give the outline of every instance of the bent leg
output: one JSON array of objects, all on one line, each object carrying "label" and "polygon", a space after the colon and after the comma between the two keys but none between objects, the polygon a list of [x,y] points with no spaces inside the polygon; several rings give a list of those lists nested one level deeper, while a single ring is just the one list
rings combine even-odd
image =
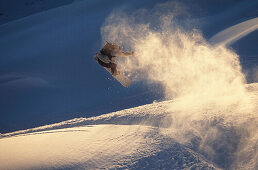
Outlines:
[{"label": "bent leg", "polygon": [[116,67],[117,67],[117,64],[113,63],[110,63],[110,65],[111,71],[113,75],[117,75],[119,73]]},{"label": "bent leg", "polygon": [[111,70],[112,75],[116,75],[120,73],[119,72],[116,68],[117,66],[117,64],[111,62],[109,63],[105,63],[98,59],[98,63],[102,66],[108,68],[112,69]]},{"label": "bent leg", "polygon": [[99,59],[97,60],[100,65],[107,68],[110,68],[110,63],[105,63]]}]

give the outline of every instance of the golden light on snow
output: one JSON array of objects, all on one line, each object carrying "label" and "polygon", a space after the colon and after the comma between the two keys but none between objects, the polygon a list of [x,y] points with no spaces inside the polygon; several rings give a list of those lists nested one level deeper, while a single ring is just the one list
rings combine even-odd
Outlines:
[{"label": "golden light on snow", "polygon": [[[139,153],[147,147],[147,144],[158,141],[149,139],[152,137],[144,134],[148,133],[151,129],[151,128],[134,125],[119,125],[97,125],[95,126],[89,126],[69,128],[58,130],[54,130],[28,134],[17,136],[4,138],[0,140],[0,169],[26,169],[65,168],[78,166],[77,168],[90,169],[111,167],[114,162],[117,164],[122,161],[128,156]],[[143,155],[151,153],[153,148],[149,147],[147,151],[144,151]],[[148,139],[149,143],[143,141]]]},{"label": "golden light on snow", "polygon": [[[246,142],[248,145],[241,144],[235,154],[239,156],[241,152],[248,150],[252,153],[251,148],[255,148],[256,144],[253,141],[258,139],[253,130],[258,128],[255,124],[257,117],[257,104],[252,100],[253,94],[246,90],[246,81],[240,65],[239,57],[234,51],[223,44],[219,45],[212,45],[208,43],[199,31],[193,30],[186,30],[177,26],[173,19],[173,15],[162,15],[158,18],[160,25],[158,29],[147,22],[143,23],[136,22],[142,17],[142,21],[146,17],[137,14],[139,13],[128,15],[118,11],[110,15],[102,29],[103,40],[114,42],[135,51],[135,57],[125,59],[120,61],[121,69],[129,73],[132,79],[141,81],[144,80],[150,83],[159,83],[164,92],[164,97],[175,101],[169,106],[171,123],[170,130],[166,130],[165,134],[169,135],[181,143],[186,143],[192,140],[193,136],[199,136],[201,140],[199,148],[202,152],[206,153],[209,159],[219,159],[219,155],[211,144],[214,141],[221,138],[221,132],[212,122],[217,119],[224,123],[226,128],[236,127],[236,134],[243,135],[240,129],[247,122],[252,119],[251,128],[247,128],[245,132],[250,136]],[[237,157],[234,158],[241,162],[235,162],[232,167],[241,167],[244,161]],[[205,125],[198,125],[205,121],[210,122]],[[221,145],[228,145],[226,141],[221,141]],[[244,160],[250,164],[255,160]]]},{"label": "golden light on snow", "polygon": [[164,96],[168,99],[178,99],[183,100],[189,104],[198,103],[200,104],[213,103],[226,107],[236,102],[240,108],[249,104],[250,110],[253,106],[249,101],[249,95],[245,88],[245,78],[242,72],[239,57],[234,51],[224,46],[213,46],[206,42],[201,33],[195,30],[187,31],[173,24],[173,20],[168,20],[168,16],[160,17],[161,29],[152,29],[149,24],[139,24],[135,23],[133,17],[122,15],[117,15],[113,14],[107,20],[106,25],[103,26],[102,31],[103,38],[112,42],[120,42],[125,46],[135,51],[135,57],[128,58],[119,62],[123,70],[131,74],[131,78],[135,80],[145,80],[150,83],[159,83],[164,90]]},{"label": "golden light on snow", "polygon": [[[256,150],[258,137],[257,133],[258,119],[257,113],[258,107],[258,93],[257,84],[247,85],[239,60],[239,56],[231,49],[225,46],[226,42],[220,45],[213,45],[207,42],[198,30],[181,28],[174,19],[174,15],[185,12],[182,7],[172,4],[176,8],[171,14],[165,10],[168,4],[160,4],[157,11],[153,10],[150,16],[146,17],[147,11],[141,10],[129,15],[119,12],[115,12],[110,15],[101,29],[103,39],[124,46],[126,50],[135,52],[135,56],[119,60],[118,67],[126,73],[130,74],[130,78],[135,82],[142,81],[148,85],[154,83],[159,84],[164,96],[164,101],[90,118],[80,118],[38,128],[1,135],[0,144],[0,169],[31,169],[60,168],[88,169],[121,168],[136,167],[137,162],[142,160],[150,164],[155,160],[158,168],[160,163],[170,167],[183,169],[215,167],[217,164],[226,169],[256,169],[258,154]],[[249,28],[244,24],[240,24],[241,28],[248,30],[236,36],[230,35],[235,41],[258,27]],[[164,157],[160,159],[159,151]],[[148,17],[154,23],[149,22]],[[73,128],[66,127],[81,126]],[[163,158],[169,154],[168,158]],[[231,32],[230,28],[226,31]],[[257,19],[251,21],[257,22]]]}]

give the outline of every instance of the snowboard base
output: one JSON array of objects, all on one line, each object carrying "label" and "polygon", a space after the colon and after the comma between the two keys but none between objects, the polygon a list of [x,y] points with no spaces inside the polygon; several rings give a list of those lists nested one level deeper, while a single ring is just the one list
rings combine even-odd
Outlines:
[{"label": "snowboard base", "polygon": [[119,83],[125,87],[129,87],[131,83],[131,80],[126,76],[122,73],[121,72],[116,75],[112,75],[111,69],[109,68],[103,67],[119,82]]}]

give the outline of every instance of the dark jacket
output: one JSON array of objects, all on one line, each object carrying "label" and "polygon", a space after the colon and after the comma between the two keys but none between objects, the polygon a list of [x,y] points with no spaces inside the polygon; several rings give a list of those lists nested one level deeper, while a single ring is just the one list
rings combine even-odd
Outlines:
[{"label": "dark jacket", "polygon": [[116,56],[112,55],[118,53],[122,50],[121,49],[118,45],[112,43],[108,43],[108,41],[103,48],[102,48],[100,52],[104,55],[108,56],[111,61],[112,56],[113,57],[117,57]]}]

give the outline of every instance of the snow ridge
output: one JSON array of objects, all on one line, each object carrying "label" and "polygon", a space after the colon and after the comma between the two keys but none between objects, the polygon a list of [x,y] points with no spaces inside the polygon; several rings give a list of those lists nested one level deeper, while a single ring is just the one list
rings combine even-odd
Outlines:
[{"label": "snow ridge", "polygon": [[[49,125],[27,130],[3,134],[0,140],[0,149],[2,153],[0,157],[0,169],[7,169],[99,169],[103,168],[114,169],[189,169],[221,169],[243,169],[247,167],[254,170],[256,166],[255,158],[257,154],[254,149],[257,145],[257,135],[255,135],[258,120],[254,113],[239,123],[229,122],[214,110],[209,109],[205,110],[188,110],[194,113],[198,112],[205,115],[200,120],[184,120],[190,125],[190,129],[183,124],[180,128],[176,129],[174,125],[180,123],[175,120],[175,115],[184,114],[170,108],[177,102],[171,100],[140,106],[135,108],[123,110],[96,117],[74,119],[55,124]],[[252,93],[252,100],[258,103],[258,83],[247,85],[247,89]],[[15,150],[9,150],[8,148],[16,146]],[[226,109],[220,111],[232,111],[232,109]],[[257,107],[254,112],[257,113]],[[12,160],[11,163],[6,160]]]}]

